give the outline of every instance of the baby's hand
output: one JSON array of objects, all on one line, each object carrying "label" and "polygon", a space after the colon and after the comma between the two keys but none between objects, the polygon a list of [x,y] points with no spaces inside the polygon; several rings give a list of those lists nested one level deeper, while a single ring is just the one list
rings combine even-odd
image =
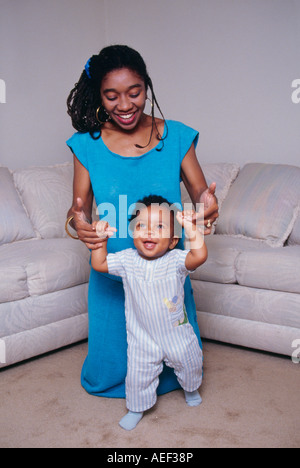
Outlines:
[{"label": "baby's hand", "polygon": [[196,218],[196,214],[194,210],[184,210],[186,211],[178,212],[177,215],[177,220],[181,226],[185,229],[186,233],[189,238],[193,236],[195,234],[196,230],[196,224],[195,222]]},{"label": "baby's hand", "polygon": [[197,213],[193,210],[184,210],[186,211],[178,212],[177,215],[177,220],[181,226],[185,229],[186,234],[189,239],[193,238],[197,232],[198,231],[200,231],[203,235],[203,216],[202,219],[202,224],[201,221],[201,217],[199,217]]},{"label": "baby's hand", "polygon": [[113,236],[116,231],[117,233],[117,229],[110,226],[108,222],[104,221],[101,221],[93,223],[96,229],[96,232],[99,238],[100,239],[105,240]]}]

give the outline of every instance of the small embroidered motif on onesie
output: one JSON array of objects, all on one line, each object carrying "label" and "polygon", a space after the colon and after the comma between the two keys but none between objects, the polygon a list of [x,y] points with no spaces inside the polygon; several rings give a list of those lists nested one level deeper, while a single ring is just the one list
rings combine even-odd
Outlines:
[{"label": "small embroidered motif on onesie", "polygon": [[188,323],[188,318],[186,310],[185,305],[180,303],[178,296],[176,296],[170,301],[166,298],[165,297],[164,302],[169,310],[169,311],[171,315],[171,321],[173,325],[174,328]]}]

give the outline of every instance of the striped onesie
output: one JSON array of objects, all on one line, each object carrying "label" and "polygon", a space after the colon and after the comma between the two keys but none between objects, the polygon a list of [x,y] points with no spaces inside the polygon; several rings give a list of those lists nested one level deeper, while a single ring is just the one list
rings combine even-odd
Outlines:
[{"label": "striped onesie", "polygon": [[192,392],[198,389],[202,382],[202,352],[196,335],[188,320],[184,304],[184,286],[186,278],[190,272],[185,268],[185,260],[188,252],[177,249],[170,251],[162,257],[152,260],[145,260],[135,249],[127,249],[107,256],[108,270],[110,274],[122,277],[125,293],[125,307],[128,347],[128,368],[126,380],[126,396],[127,408],[133,412],[143,412],[155,405],[157,398],[156,392],[159,382],[159,376],[163,369],[163,362],[174,370],[180,384],[185,391]]}]

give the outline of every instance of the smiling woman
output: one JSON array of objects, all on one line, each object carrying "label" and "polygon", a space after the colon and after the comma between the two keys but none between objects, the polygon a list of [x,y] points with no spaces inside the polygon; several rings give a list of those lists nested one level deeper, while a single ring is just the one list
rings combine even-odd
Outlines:
[{"label": "smiling woman", "polygon": [[[138,138],[141,144],[136,143],[137,135],[135,134],[131,142],[126,138],[125,144],[122,150],[122,154],[126,156],[128,151],[130,156],[140,155],[145,147],[149,150],[156,146],[161,137],[164,128],[163,121],[158,120],[144,114],[145,105],[147,97],[146,85],[143,79],[135,72],[127,68],[110,72],[104,78],[100,89],[100,93],[102,104],[108,116],[108,120],[102,130],[102,137],[107,145],[113,152],[120,152],[120,140],[117,135],[120,129],[125,130],[130,137],[130,130],[135,130],[137,125],[139,126],[139,133]],[[158,133],[154,139],[152,132],[149,139],[149,130],[154,124]],[[133,152],[134,147],[137,149]],[[148,140],[148,144],[145,144]]]},{"label": "smiling woman", "polygon": [[[103,248],[103,239],[98,237],[96,227],[90,223],[94,196],[97,205],[114,207],[118,232],[111,237],[108,247],[110,254],[134,247],[134,239],[129,235],[123,236],[119,221],[128,217],[128,208],[147,195],[154,193],[169,200],[172,204],[181,205],[180,180],[184,182],[194,203],[205,203],[205,224],[212,224],[218,215],[218,205],[214,195],[215,183],[209,189],[195,153],[199,135],[197,131],[181,123],[165,119],[161,111],[144,61],[138,52],[126,46],[116,45],[104,49],[89,59],[81,76],[68,98],[68,112],[77,131],[67,143],[74,155],[74,185],[73,204],[68,214],[68,221],[77,232],[78,238],[92,250]],[[97,271],[92,267],[89,285],[89,350],[82,372],[82,385],[89,393],[99,396],[125,398],[125,380],[127,372],[127,343],[125,319],[125,299],[122,279]],[[185,306],[189,321],[201,343],[190,279],[188,277],[185,284]],[[173,370],[165,367],[160,379],[158,395],[180,388]],[[152,102],[151,116],[144,113],[147,98]],[[160,111],[161,119],[154,116],[155,107]],[[184,249],[183,238],[175,248]],[[154,248],[149,242],[146,247]],[[172,297],[178,296],[175,290]]]},{"label": "smiling woman", "polygon": [[[140,149],[147,148],[151,143],[154,131],[158,132],[154,139],[159,140],[163,139],[158,127],[158,120],[154,116],[154,105],[156,105],[164,121],[164,118],[154,92],[152,81],[148,73],[146,65],[139,53],[129,47],[116,45],[104,48],[98,55],[94,55],[89,59],[81,76],[79,81],[69,95],[67,103],[68,107],[68,113],[71,117],[74,128],[80,132],[89,132],[92,138],[99,138],[103,129],[104,124],[108,122],[111,118],[106,107],[106,103],[115,101],[120,98],[117,104],[121,106],[117,113],[120,119],[116,121],[124,124],[128,115],[128,119],[133,118],[134,122],[129,123],[131,125],[139,120],[130,115],[132,112],[126,112],[129,95],[133,99],[139,99],[139,96],[144,109],[148,91],[150,88],[152,106],[151,119],[147,124],[151,123],[151,132],[148,136],[148,144],[142,146],[136,143],[136,147]],[[126,81],[125,95],[120,96],[120,84],[124,83],[124,75],[127,72],[133,75],[130,83]]]},{"label": "smiling woman", "polygon": [[[143,112],[145,105],[145,97],[146,91],[144,82],[137,74],[126,68],[124,69],[108,73],[102,82],[102,85],[100,91],[101,98],[106,111],[111,118],[115,116],[119,118],[123,124],[123,119],[126,124],[139,109]],[[124,89],[124,84],[126,85]]]}]

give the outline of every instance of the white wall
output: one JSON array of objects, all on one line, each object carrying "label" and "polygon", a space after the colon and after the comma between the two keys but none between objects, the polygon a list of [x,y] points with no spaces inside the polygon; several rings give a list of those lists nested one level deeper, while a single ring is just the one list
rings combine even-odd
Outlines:
[{"label": "white wall", "polygon": [[300,165],[300,105],[293,104],[291,98],[291,82],[300,76],[299,58],[300,48],[300,0],[127,0],[123,2],[108,0],[108,23],[107,33],[109,42],[122,41],[138,48],[145,57],[152,75],[157,96],[167,117],[180,120],[200,130],[201,136],[198,151],[199,160],[207,162],[233,161],[242,164],[249,161],[257,161]]},{"label": "white wall", "polygon": [[0,164],[15,168],[21,168],[33,165],[47,165],[73,160],[70,151],[65,145],[65,141],[73,132],[70,120],[66,112],[66,99],[74,84],[78,79],[89,56],[100,50],[105,41],[103,2],[95,0],[0,0],[0,78],[6,82],[6,104],[0,104]]},{"label": "white wall", "polygon": [[299,60],[300,42],[300,0],[49,0],[0,0],[0,78],[7,82],[7,104],[0,104],[0,163],[15,168],[39,164],[43,165],[72,160],[64,141],[73,131],[65,110],[66,97],[81,71],[88,57],[106,45],[113,43],[128,44],[141,52],[147,63],[159,101],[166,117],[182,121],[200,130],[201,134],[197,155],[202,162],[232,161],[241,164],[250,161],[281,163],[300,165],[300,104],[293,104],[291,82],[300,76]]}]

